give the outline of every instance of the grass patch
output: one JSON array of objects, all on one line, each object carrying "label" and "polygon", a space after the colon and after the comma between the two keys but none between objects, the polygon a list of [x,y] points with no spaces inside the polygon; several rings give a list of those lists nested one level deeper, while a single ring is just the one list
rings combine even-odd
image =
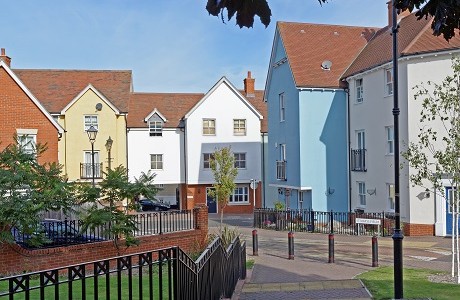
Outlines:
[{"label": "grass patch", "polygon": [[249,259],[247,260],[246,261],[246,269],[252,269],[254,267],[255,261],[254,259]]},{"label": "grass patch", "polygon": [[[428,280],[428,276],[441,273],[438,271],[423,269],[413,269],[405,268],[403,271],[403,294],[404,298],[429,298],[439,300],[459,299],[460,291],[460,285],[443,283],[433,283]],[[371,293],[375,299],[392,299],[394,296],[394,290],[393,267],[381,267],[358,275],[357,278],[361,279],[367,288]]]}]

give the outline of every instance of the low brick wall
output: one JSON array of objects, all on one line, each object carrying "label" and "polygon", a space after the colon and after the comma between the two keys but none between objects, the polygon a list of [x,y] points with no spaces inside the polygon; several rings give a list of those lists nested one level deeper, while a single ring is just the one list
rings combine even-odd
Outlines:
[{"label": "low brick wall", "polygon": [[[15,244],[0,244],[0,255],[1,259],[0,268],[0,274],[6,275],[50,269],[92,261],[101,260],[119,255],[112,241],[105,241],[96,243],[84,244],[61,247],[31,250],[25,249]],[[190,251],[197,243],[202,244],[206,237],[208,232],[208,215],[206,206],[196,207],[197,211],[197,229],[193,230],[166,234],[140,237],[140,245],[127,248],[122,247],[120,250],[120,255],[130,254],[175,246],[179,246],[184,251]]]},{"label": "low brick wall", "polygon": [[404,236],[434,236],[435,234],[435,228],[434,224],[420,224],[408,223],[404,223],[403,232]]}]

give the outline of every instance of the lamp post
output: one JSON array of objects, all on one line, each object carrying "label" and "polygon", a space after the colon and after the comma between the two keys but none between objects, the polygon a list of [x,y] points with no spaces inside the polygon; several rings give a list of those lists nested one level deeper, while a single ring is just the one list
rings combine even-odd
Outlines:
[{"label": "lamp post", "polygon": [[105,146],[108,152],[108,169],[111,170],[111,150],[113,142],[113,141],[110,136],[109,137],[106,142]]},{"label": "lamp post", "polygon": [[401,231],[400,216],[400,201],[399,156],[399,117],[400,111],[398,105],[398,50],[397,35],[399,27],[397,23],[397,11],[394,5],[396,1],[392,0],[392,27],[393,49],[393,98],[394,106],[392,111],[394,118],[394,161],[395,207],[395,225],[394,232],[392,237],[393,241],[394,267],[394,295],[395,299],[403,299],[403,260],[402,247],[403,235]]},{"label": "lamp post", "polygon": [[92,165],[92,186],[95,187],[95,171],[94,152],[94,142],[95,142],[98,131],[94,126],[90,126],[87,130],[88,137],[90,141],[91,145],[91,149]]}]

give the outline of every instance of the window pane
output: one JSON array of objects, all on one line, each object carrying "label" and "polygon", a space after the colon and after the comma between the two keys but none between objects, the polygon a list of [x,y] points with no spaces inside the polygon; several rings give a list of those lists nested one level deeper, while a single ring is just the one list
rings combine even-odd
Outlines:
[{"label": "window pane", "polygon": [[246,133],[246,120],[244,119],[234,119],[234,134],[237,135],[245,135]]},{"label": "window pane", "polygon": [[234,160],[235,160],[234,164],[235,168],[241,169],[245,169],[246,167],[246,153],[234,153]]},{"label": "window pane", "polygon": [[151,154],[151,169],[154,169],[159,170],[163,169],[163,163],[162,154]]},{"label": "window pane", "polygon": [[215,135],[215,120],[213,119],[203,119],[203,134],[206,135]]}]

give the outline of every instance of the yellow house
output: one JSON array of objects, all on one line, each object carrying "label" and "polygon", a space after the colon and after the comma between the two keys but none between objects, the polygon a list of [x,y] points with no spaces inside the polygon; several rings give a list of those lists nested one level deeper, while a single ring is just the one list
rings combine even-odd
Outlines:
[{"label": "yellow house", "polygon": [[[132,91],[132,80],[131,71],[113,71],[73,70],[15,70],[19,77],[65,130],[58,144],[58,152],[59,163],[63,165],[63,171],[70,181],[84,181],[91,182],[94,178],[95,184],[103,178],[103,173],[109,166],[113,168],[120,165],[127,167],[127,132],[126,121],[129,98]],[[87,131],[92,126],[97,132],[95,139],[91,142]]]}]

